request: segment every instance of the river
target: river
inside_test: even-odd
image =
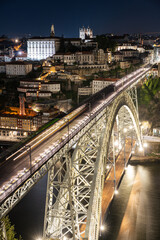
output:
[[[159,228],[160,224],[160,164],[155,163],[153,164],[133,166],[129,165],[119,188],[119,194],[116,195],[111,205],[104,223],[105,229],[101,234],[101,239],[106,240],[160,240],[160,232]],[[22,236],[24,240],[36,240],[37,238],[42,236],[44,212],[45,208],[45,198],[46,192],[47,176],[45,176],[24,198],[11,212],[10,215],[11,220],[15,225],[16,232]]]

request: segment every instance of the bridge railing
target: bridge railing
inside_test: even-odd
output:
[[[99,114],[102,110],[106,108],[109,103],[115,99],[113,98],[109,100],[108,99],[103,99],[102,103],[100,104],[87,115],[81,123],[77,124],[75,129],[70,129],[68,134],[66,137],[59,140],[52,145],[52,147],[49,147],[49,149],[36,158],[34,162],[32,162],[32,165],[30,169],[24,169],[22,170],[7,183],[0,189],[0,204],[19,187],[35,172],[44,164],[57,152],[75,136],[79,131]],[[138,80],[139,76],[137,76]],[[144,74],[143,72],[142,77]]]

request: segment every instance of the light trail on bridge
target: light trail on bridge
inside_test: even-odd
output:
[[[115,85],[115,91],[105,96],[105,99],[102,98],[96,102],[92,103],[91,110],[88,105],[83,105],[76,109],[60,120],[44,132],[32,140],[27,144],[9,157],[5,163],[5,164],[0,167],[0,202],[2,202],[35,172],[53,155],[73,137],[84,126],[109,104],[123,91],[135,82],[144,76],[151,66],[147,66],[144,68],[140,69],[124,78],[119,80]],[[29,150],[25,149],[29,147],[31,151],[31,163],[29,156]]]

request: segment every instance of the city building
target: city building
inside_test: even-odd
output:
[[[91,52],[86,51],[84,52],[76,52],[76,62],[81,65],[86,64],[94,64],[95,59],[94,54],[95,53]]]
[[[34,60],[38,60],[45,59],[52,56],[59,50],[60,44],[60,38],[55,36],[54,26],[52,24],[51,29],[51,33],[50,37],[35,37],[28,39],[27,44],[27,55],[28,59]]]
[[[5,73],[6,71],[6,64],[4,62],[0,62],[0,73]]]
[[[48,91],[52,93],[55,93],[60,92],[61,88],[61,87],[60,83],[56,82],[42,82],[41,84],[40,91]]]
[[[1,54],[0,57],[0,62],[9,62],[13,59],[11,57],[7,55]]]
[[[93,30],[92,29],[88,27],[89,28],[85,28],[83,25],[83,27],[79,29],[79,38],[82,38],[80,39],[85,40],[87,38],[93,38]]]
[[[27,93],[29,91],[38,91],[40,88],[40,83],[38,80],[37,82],[33,81],[26,81],[25,85],[23,80],[23,82],[20,81],[20,85],[17,89],[18,92]]]
[[[41,98],[50,98],[52,97],[52,93],[56,93],[60,92],[61,88],[61,86],[59,82],[55,82],[51,81],[46,82],[38,80],[22,80],[20,81],[20,85],[17,89],[18,92],[25,93],[26,95],[26,97],[30,97],[37,98],[37,97]]]
[[[18,62],[12,62],[6,63],[6,75],[9,76],[24,76],[28,74],[28,73],[32,71],[32,64],[28,62],[16,61]]]
[[[54,62],[62,62],[68,65],[73,65],[75,63],[76,59],[76,57],[74,53],[59,53],[58,55],[58,53],[54,55],[53,58]]]
[[[80,65],[91,64],[105,64],[107,60],[106,59],[106,54],[105,54],[103,49],[98,49],[100,50],[86,51],[78,52],[78,51],[74,53],[59,53],[55,54],[52,58],[54,62],[58,62],[65,63],[67,65],[72,65],[76,64]]]
[[[100,50],[94,50],[95,56],[95,63],[98,64],[105,64],[107,59],[106,58],[106,54],[105,54],[103,49],[98,49]]]
[[[92,87],[81,87],[83,88],[78,88],[78,96],[85,96],[93,94],[92,93]]]
[[[73,46],[80,47],[82,43],[82,39],[80,38],[64,38],[64,45],[72,44]]]
[[[123,61],[121,62],[120,63],[120,68],[122,69],[126,69],[130,67],[131,65],[132,64],[128,61]]]
[[[109,85],[119,80],[118,78],[99,78],[92,81],[92,94],[93,94],[99,91]]]
[[[24,130],[29,132],[37,130],[37,126],[34,125],[34,120],[33,122],[34,116],[35,118],[37,114],[32,110],[30,109],[25,109],[25,115],[21,115],[20,112],[20,108],[12,107],[8,107],[8,109],[2,110],[0,113],[0,128],[15,129],[15,130],[20,129]]]
[[[21,50],[15,58],[16,61],[20,61],[20,60],[24,61],[27,60],[27,53],[23,52],[22,53]]]
[[[123,61],[124,61],[124,56],[119,50],[118,52],[114,52],[114,59],[116,62]]]
[[[28,59],[34,60],[38,60],[45,59],[49,57],[54,55],[56,51],[55,43],[55,39],[51,38],[45,38],[40,37],[38,38],[32,38],[27,41],[27,55]]]

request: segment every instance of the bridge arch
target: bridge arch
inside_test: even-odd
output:
[[[101,136],[100,142],[100,146],[95,165],[95,169],[99,169],[99,171],[95,171],[94,177],[92,182],[91,193],[88,212],[87,215],[87,221],[86,225],[85,236],[87,240],[96,239],[94,240],[98,239],[98,235],[99,233],[98,229],[100,228],[101,206],[101,198],[102,194],[105,175],[104,173],[107,162],[107,158],[106,157],[109,153],[109,148],[111,141],[112,143],[111,137],[112,139],[113,130],[115,122],[117,122],[117,117],[120,112],[126,110],[126,111],[129,115],[131,121],[136,133],[139,145],[142,146],[141,133],[141,129],[140,129],[138,113],[130,95],[126,92],[122,94],[113,102],[113,103],[110,109],[107,119],[106,125]],[[100,194],[97,194],[99,190]],[[98,217],[100,219],[95,219]]]
[[[84,239],[91,240],[97,240],[99,232],[101,211],[102,194],[105,176],[107,157],[109,153],[112,140],[114,125],[117,120],[117,115],[120,122],[122,122],[125,114],[127,113],[127,118],[131,120],[126,122],[128,123],[132,122],[139,142],[141,145],[141,136],[138,115],[136,108],[129,94],[125,92],[121,94],[104,110],[103,114],[100,118],[94,119],[95,122],[90,129],[81,136],[71,157],[71,152],[65,156],[65,162],[61,163],[62,167],[56,175],[53,168],[50,170],[49,177],[50,185],[47,186],[53,190],[51,191],[57,191],[57,195],[53,194],[46,202],[53,202],[53,196],[57,198],[53,203],[45,207],[50,211],[46,211],[44,231],[44,235],[45,239],[56,238],[63,240],[65,236],[68,239],[80,240]],[[60,181],[61,178],[62,180],[59,186],[55,181]],[[65,174],[61,173],[66,170]]]

